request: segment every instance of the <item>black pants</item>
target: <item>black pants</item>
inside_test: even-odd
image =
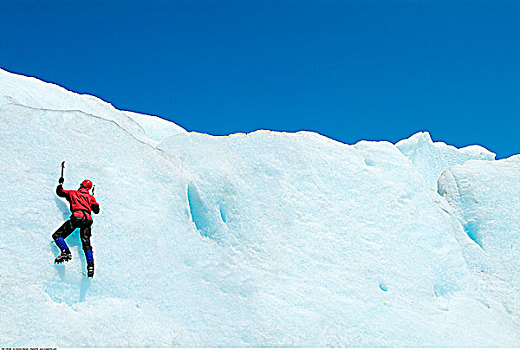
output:
[[[77,218],[73,216],[63,224],[52,236],[53,239],[56,240],[60,237],[64,239],[70,235],[75,229],[80,228],[80,238],[82,243],[82,247],[84,251],[92,251],[92,247],[90,242],[91,234],[91,229],[92,221],[90,221],[85,219]]]

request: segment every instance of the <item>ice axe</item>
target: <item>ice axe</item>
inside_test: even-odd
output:
[[[63,184],[64,180],[64,175],[65,161],[62,161],[61,166],[61,176],[58,183]]]
[[[94,196],[95,186],[96,185],[93,185],[92,190],[92,196]]]

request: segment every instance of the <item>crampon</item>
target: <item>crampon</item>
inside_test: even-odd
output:
[[[66,252],[62,252],[60,256],[58,256],[55,260],[55,264],[60,264],[68,261],[72,259],[72,255],[71,254]]]

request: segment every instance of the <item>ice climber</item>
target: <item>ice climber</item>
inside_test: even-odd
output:
[[[59,180],[59,184],[56,189],[56,194],[60,197],[65,198],[70,204],[71,216],[52,236],[56,244],[61,251],[61,255],[55,259],[55,263],[62,263],[71,260],[72,256],[70,250],[64,239],[69,236],[75,229],[79,228],[81,241],[87,264],[87,277],[93,277],[94,273],[94,261],[92,248],[90,240],[91,236],[91,226],[93,222],[91,213],[99,214],[99,205],[93,196],[89,192],[92,187],[92,182],[89,180],[84,180],[81,184],[79,190],[63,190],[63,184],[64,180],[62,176]]]

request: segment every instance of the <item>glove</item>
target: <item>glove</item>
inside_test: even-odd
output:
[[[64,179],[65,178],[61,177],[59,179],[59,184],[63,184],[64,183]]]

